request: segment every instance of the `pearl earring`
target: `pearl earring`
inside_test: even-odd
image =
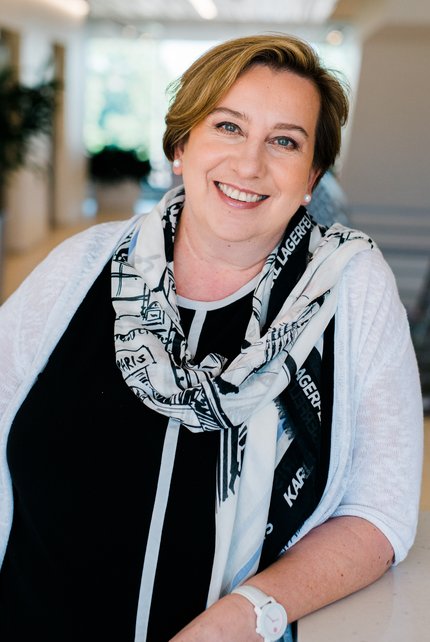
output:
[[[173,167],[175,168],[179,168],[181,165],[181,160],[179,159],[175,159],[173,162]]]
[[[313,197],[309,194],[305,194],[304,198],[304,202],[307,204],[309,204],[311,202],[312,198]]]

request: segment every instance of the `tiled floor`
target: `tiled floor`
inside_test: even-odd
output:
[[[94,219],[90,221],[82,224],[74,228],[68,228],[58,229],[52,232],[45,241],[26,253],[9,255],[7,257],[3,279],[3,299],[10,295],[25,277],[37,264],[41,260],[45,257],[48,252],[60,242],[72,234],[95,222]],[[424,469],[422,485],[421,510],[430,510],[430,415],[425,419],[425,446]],[[96,222],[101,222],[100,218]]]

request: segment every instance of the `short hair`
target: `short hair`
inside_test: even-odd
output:
[[[240,76],[251,67],[260,64],[279,71],[286,70],[308,79],[315,85],[320,97],[320,110],[317,124],[313,165],[322,174],[333,165],[341,147],[341,129],[347,120],[349,108],[348,92],[346,83],[340,80],[335,72],[324,67],[318,55],[308,43],[296,37],[283,34],[270,34],[268,35],[256,35],[229,40],[210,49],[196,60],[177,81],[169,85],[173,95],[165,120],[166,128],[163,139],[163,146],[166,156],[171,162],[174,158],[175,148],[179,145],[185,143],[191,130],[211,112]]]

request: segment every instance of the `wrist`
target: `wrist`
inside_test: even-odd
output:
[[[255,632],[258,637],[256,638],[265,642],[275,642],[283,637],[288,624],[288,618],[284,607],[273,598],[254,586],[243,584],[232,591],[232,594],[240,596],[244,598],[243,602],[246,600],[253,609],[254,613],[254,620]]]
[[[260,635],[256,633],[256,615],[254,609],[254,607],[249,600],[238,594],[231,593],[222,598],[228,600],[232,606],[231,607],[236,612],[235,620],[237,623],[240,630],[241,639],[246,640],[246,642],[262,642],[262,639]],[[239,635],[239,630],[234,634]]]

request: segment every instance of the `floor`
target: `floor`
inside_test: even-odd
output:
[[[75,227],[59,228],[53,231],[49,235],[45,241],[35,247],[31,251],[21,254],[11,254],[7,255],[5,268],[2,280],[3,300],[9,296],[25,277],[47,254],[50,250],[63,240],[72,234],[79,231],[92,224],[108,220],[107,217],[99,218],[95,219],[91,219]],[[422,484],[421,507],[422,510],[430,510],[430,416],[425,417],[425,444],[424,467]]]

